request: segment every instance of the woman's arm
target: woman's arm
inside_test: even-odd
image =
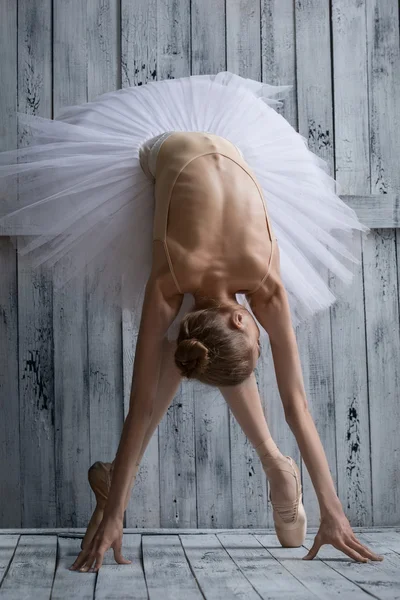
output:
[[[341,505],[334,486],[326,456],[312,417],[308,407],[296,337],[291,321],[289,305],[286,291],[282,283],[276,283],[273,294],[263,306],[262,301],[253,304],[252,309],[257,319],[267,332],[269,337],[278,387],[284,410],[286,420],[294,434],[317,495],[322,516],[334,512]]]
[[[256,295],[247,297],[257,319],[267,332],[269,336],[279,392],[284,409],[286,420],[295,437],[318,498],[321,516],[321,524],[312,546],[304,558],[309,560],[315,557],[320,547],[324,544],[332,545],[357,561],[364,562],[368,560],[384,560],[381,556],[377,555],[359,541],[354,534],[336,492],[325,453],[308,406],[304,385],[296,337],[291,321],[290,309],[287,294],[280,277],[279,250],[277,246],[271,272],[268,281],[268,289],[264,288]]]
[[[184,296],[178,294],[166,299],[160,288],[159,279],[151,274],[146,286],[133,368],[133,374],[129,410],[124,423],[120,441],[114,463],[113,475],[106,506],[104,512],[104,517],[116,517],[122,519],[125,509],[125,500],[130,490],[144,438],[152,416],[154,403],[157,391],[163,347],[163,341],[169,327],[178,313]]]

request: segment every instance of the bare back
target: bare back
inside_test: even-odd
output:
[[[203,292],[217,287],[233,293],[253,294],[265,283],[269,274],[275,239],[260,187],[255,176],[234,145],[224,138],[213,134],[200,132],[173,132],[162,144],[157,157],[155,183],[155,211],[153,237],[154,243],[153,267],[160,275],[167,294]]]

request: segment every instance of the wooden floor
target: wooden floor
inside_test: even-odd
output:
[[[211,600],[239,599],[248,600],[258,599],[303,600],[340,598],[345,599],[400,599],[400,528],[354,528],[357,537],[376,552],[385,556],[383,562],[357,563],[331,546],[323,546],[315,559],[311,561],[300,560],[312,543],[316,531],[308,533],[304,547],[289,549],[281,547],[273,531],[269,530],[142,530],[124,530],[123,554],[133,562],[129,565],[115,565],[111,549],[106,554],[104,562],[98,574],[74,572],[67,570],[79,553],[83,530],[0,530],[0,598],[15,599],[105,599],[194,600],[204,598]]]

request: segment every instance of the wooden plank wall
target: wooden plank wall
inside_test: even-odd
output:
[[[0,7],[2,92],[0,98],[1,151],[29,144],[28,132],[17,129],[15,110],[47,117],[56,116],[61,106],[88,101],[103,92],[155,80],[226,70],[276,84],[293,84],[293,91],[280,111],[309,142],[310,148],[325,159],[345,194],[358,196],[400,193],[400,108],[399,12],[396,0],[212,0],[17,0],[5,0]],[[128,404],[139,316],[134,312],[114,309],[106,296],[125,292],[120,287],[101,291],[96,278],[82,277],[62,293],[53,291],[50,276],[44,269],[32,272],[15,253],[8,237],[0,237],[0,489],[0,527],[85,527],[95,503],[87,482],[87,468],[96,460],[113,460]],[[309,403],[328,458],[331,472],[346,513],[354,526],[398,525],[400,517],[399,359],[400,351],[398,286],[400,257],[397,230],[381,224],[378,215],[370,236],[357,247],[362,263],[354,266],[354,283],[345,299],[296,331]],[[148,446],[126,514],[126,526],[191,528],[268,527],[273,525],[265,477],[255,453],[218,391],[196,382],[183,384]],[[282,452],[301,460],[294,436],[284,419],[269,348],[264,348],[256,373],[270,429]],[[319,525],[318,503],[306,467],[302,465],[304,499],[310,525]]]

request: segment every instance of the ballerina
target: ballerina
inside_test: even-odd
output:
[[[8,225],[12,234],[32,232],[32,224],[25,225],[27,213],[39,217],[45,209],[52,219],[35,239],[18,250],[34,257],[34,264],[63,265],[55,275],[55,285],[62,286],[84,267],[92,267],[107,247],[106,279],[117,271],[128,285],[135,282],[135,305],[140,302],[140,321],[129,406],[116,456],[112,463],[94,462],[87,475],[98,500],[72,571],[99,571],[106,550],[113,547],[115,560],[122,565],[131,562],[122,556],[123,517],[146,446],[174,397],[183,377],[218,387],[239,424],[257,452],[269,483],[275,529],[282,547],[302,546],[307,526],[299,469],[292,457],[282,455],[271,436],[262,408],[254,373],[262,339],[270,342],[278,386],[286,419],[294,434],[317,495],[321,512],[320,527],[312,547],[304,559],[313,559],[322,544],[330,543],[357,561],[383,560],[355,537],[335,490],[325,454],[307,404],[294,328],[296,324],[331,305],[336,299],[318,270],[318,264],[327,267],[345,283],[351,282],[351,272],[344,264],[345,259],[357,262],[351,252],[352,230],[369,231],[336,194],[336,188],[322,161],[308,150],[303,138],[273,109],[273,96],[288,88],[271,86],[226,73],[192,77],[109,93],[92,104],[67,108],[58,121],[28,120],[38,130],[37,143],[28,150],[3,154],[2,176],[22,177],[22,206],[6,211],[0,226]],[[33,196],[26,196],[25,173],[36,182]],[[152,109],[154,122],[162,130],[153,135],[149,123]],[[79,169],[71,184],[70,164]],[[49,166],[55,168],[53,176],[48,175]],[[10,159],[20,158],[11,168]]]

